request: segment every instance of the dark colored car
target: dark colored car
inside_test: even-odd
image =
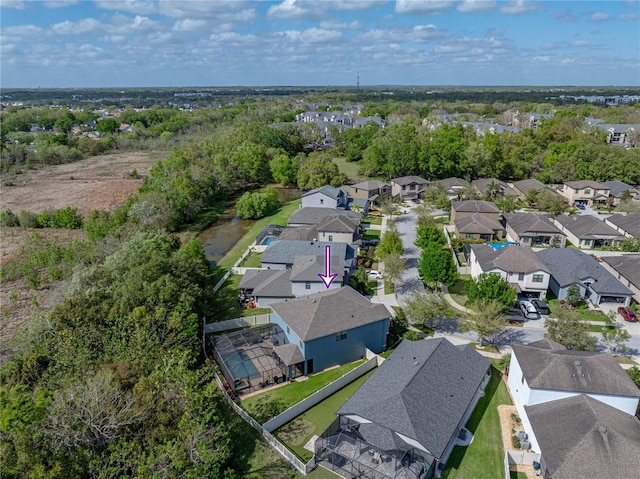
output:
[[[585,210],[585,205],[581,203],[577,203],[576,206],[577,208],[581,210]]]
[[[550,311],[548,306],[547,303],[541,300],[537,299],[531,299],[531,301],[530,301],[534,306],[540,315],[548,315]]]
[[[625,320],[625,321],[632,322],[637,322],[638,318],[634,311],[628,308],[622,306],[618,308],[618,312],[622,315]]]

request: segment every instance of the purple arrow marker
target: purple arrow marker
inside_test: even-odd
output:
[[[324,283],[327,289],[328,289],[333,281],[338,275],[337,273],[331,274],[331,262],[330,245],[325,245],[325,274],[317,273]]]

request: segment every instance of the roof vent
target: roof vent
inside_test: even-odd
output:
[[[605,425],[601,424],[597,426],[600,433],[605,434],[607,433],[607,427]]]
[[[577,367],[581,366],[581,362],[579,360],[575,360],[574,363],[575,366]]]
[[[316,303],[316,299],[312,299],[312,303]]]

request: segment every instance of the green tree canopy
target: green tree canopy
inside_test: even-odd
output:
[[[469,282],[465,285],[464,292],[468,299],[467,304],[471,305],[477,301],[482,299],[487,301],[494,300],[502,305],[502,310],[505,311],[515,303],[517,293],[515,289],[509,284],[507,280],[503,278],[499,275],[494,273],[482,273],[474,280]]]

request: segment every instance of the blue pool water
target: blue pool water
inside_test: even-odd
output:
[[[258,371],[251,361],[242,350],[238,354],[228,358],[225,362],[234,379],[239,379],[248,378],[257,375]]]
[[[278,240],[277,239],[276,237],[265,237],[261,243],[263,245],[268,245],[274,241]]]

